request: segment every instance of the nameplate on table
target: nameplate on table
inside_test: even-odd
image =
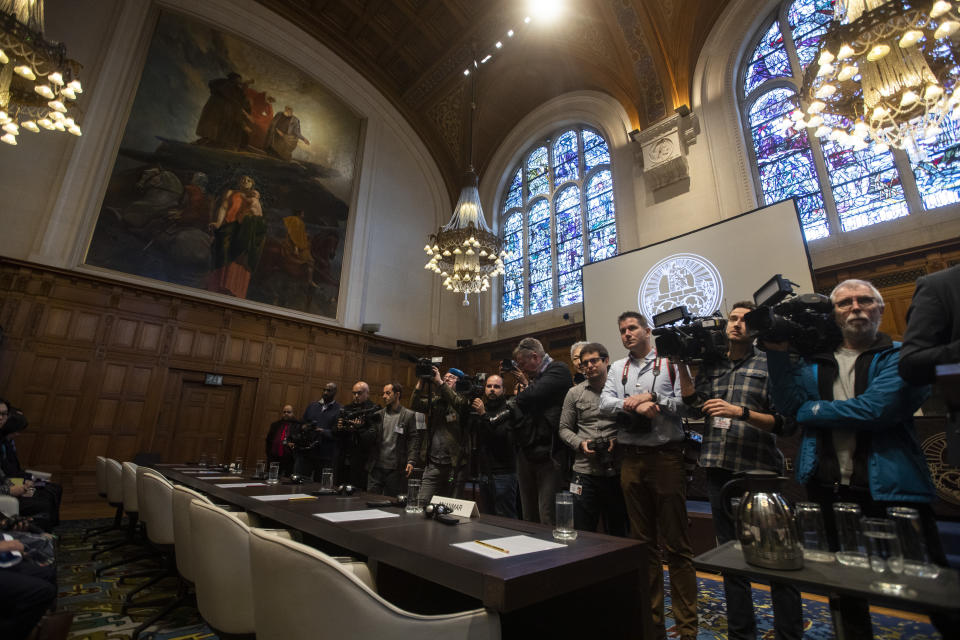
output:
[[[513,536],[457,543],[450,545],[490,558],[497,559],[506,558],[565,547],[567,545],[523,535]]]
[[[238,483],[219,483],[214,485],[221,488],[236,488],[253,487],[266,486],[266,484],[261,482],[242,482]]]
[[[384,518],[397,518],[401,516],[397,513],[388,512],[378,509],[368,509],[364,510],[358,510],[327,513],[315,513],[314,516],[332,522],[346,522],[368,520]]]
[[[464,500],[445,497],[434,495],[429,503],[433,505],[442,504],[450,508],[452,515],[464,518],[471,518],[479,516],[479,511],[475,501]]]
[[[273,494],[248,496],[252,498],[263,501],[281,501],[299,499],[310,499],[314,497],[305,493],[293,493],[289,494]]]

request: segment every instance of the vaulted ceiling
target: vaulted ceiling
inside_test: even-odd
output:
[[[635,128],[641,129],[672,113],[676,107],[689,103],[690,83],[699,52],[711,27],[729,0],[565,0],[563,16],[550,23],[536,19],[524,24],[529,4],[526,0],[258,0],[323,42],[385,94],[418,132],[443,172],[452,203],[458,195],[467,155],[467,123],[471,91],[470,79],[462,74],[473,62],[493,53],[476,75],[479,99],[474,132],[473,162],[481,176],[492,154],[514,126],[533,109],[556,96],[570,91],[590,89],[607,93],[622,103]]]

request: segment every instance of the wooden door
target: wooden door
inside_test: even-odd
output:
[[[180,462],[198,460],[200,455],[216,454],[218,461],[222,463],[231,452],[238,406],[242,388],[237,385],[209,386],[198,382],[183,380],[181,386],[180,400],[178,404],[172,438],[168,446],[166,460]]]

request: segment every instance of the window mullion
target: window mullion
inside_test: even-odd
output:
[[[908,154],[903,150],[895,148],[891,148],[895,166],[898,172],[903,190],[905,200],[907,204],[909,214],[914,214],[924,212],[924,205]]]
[[[829,233],[840,233],[842,230],[828,170],[826,164],[825,155],[819,139],[811,135],[808,130],[807,134],[818,179],[826,213]]]

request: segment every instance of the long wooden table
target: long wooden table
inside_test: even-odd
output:
[[[352,496],[329,495],[306,501],[260,501],[251,496],[307,493],[320,488],[315,484],[228,488],[215,486],[232,480],[205,480],[202,476],[172,470],[186,465],[156,465],[156,469],[171,480],[209,495],[214,499],[241,508],[282,527],[302,531],[307,537],[366,558],[377,578],[379,593],[399,606],[420,613],[436,613],[456,608],[485,607],[500,613],[504,638],[556,637],[595,637],[651,638],[649,598],[642,572],[646,566],[646,548],[634,540],[584,532],[563,548],[495,560],[451,546],[455,543],[523,534],[552,541],[551,527],[484,514],[454,527],[392,507],[381,508],[400,517],[336,523],[319,518],[313,514],[368,509],[367,501],[384,499],[366,493]],[[251,481],[238,475],[235,482]]]

